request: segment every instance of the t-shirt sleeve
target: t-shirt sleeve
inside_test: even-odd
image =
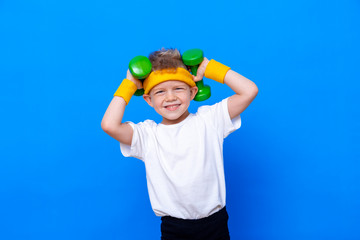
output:
[[[132,122],[127,122],[133,129],[133,134],[132,141],[131,145],[124,144],[120,143],[120,149],[123,156],[128,157],[132,157],[137,158],[141,160],[143,160],[143,154],[146,148],[146,144],[144,140],[145,139],[146,139],[147,132],[147,128],[146,127],[147,123],[141,123],[135,124]]]
[[[197,112],[203,116],[208,124],[212,124],[216,131],[224,138],[225,138],[231,133],[240,128],[241,124],[241,120],[240,115],[232,119],[230,117],[228,109],[228,97],[220,102],[215,104],[211,106],[207,106],[201,107],[201,109]]]

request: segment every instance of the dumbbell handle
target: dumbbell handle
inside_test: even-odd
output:
[[[195,77],[197,75],[197,71],[199,66],[198,65],[196,66],[190,66],[191,72]],[[204,83],[202,79],[200,81],[196,82],[196,86],[200,89],[204,87]]]
[[[196,76],[197,75],[197,71],[200,64],[203,60],[203,51],[199,49],[192,49],[184,52],[182,56],[183,61],[185,65],[186,65],[191,68],[191,73]],[[201,79],[200,81],[196,82],[196,86],[198,87],[198,92],[194,99],[196,101],[203,101],[207,99],[211,96],[211,90],[209,86],[204,84],[203,80]]]

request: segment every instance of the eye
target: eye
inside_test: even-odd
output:
[[[156,93],[154,94],[158,95],[164,93],[164,91],[163,90],[159,90],[154,92]]]
[[[176,87],[175,90],[181,91],[186,89],[183,87]]]

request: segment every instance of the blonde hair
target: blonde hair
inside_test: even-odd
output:
[[[184,65],[180,52],[176,49],[167,49],[163,48],[161,49],[153,52],[149,55],[149,59],[152,64],[152,71],[153,71],[172,68],[173,69],[180,68],[178,67],[188,70],[186,66]]]

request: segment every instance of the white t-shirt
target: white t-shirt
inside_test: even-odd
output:
[[[134,157],[143,160],[145,164],[148,190],[151,203],[153,210],[157,216],[170,216],[185,219],[197,219],[206,217],[218,211],[225,206],[226,194],[223,161],[223,139],[241,126],[240,116],[231,120],[228,111],[227,98],[220,102],[211,106],[201,106],[196,114],[191,114],[179,124],[170,125],[158,124],[151,120],[147,120],[136,124],[129,122],[134,131],[131,145],[120,144],[122,154],[126,157]]]

